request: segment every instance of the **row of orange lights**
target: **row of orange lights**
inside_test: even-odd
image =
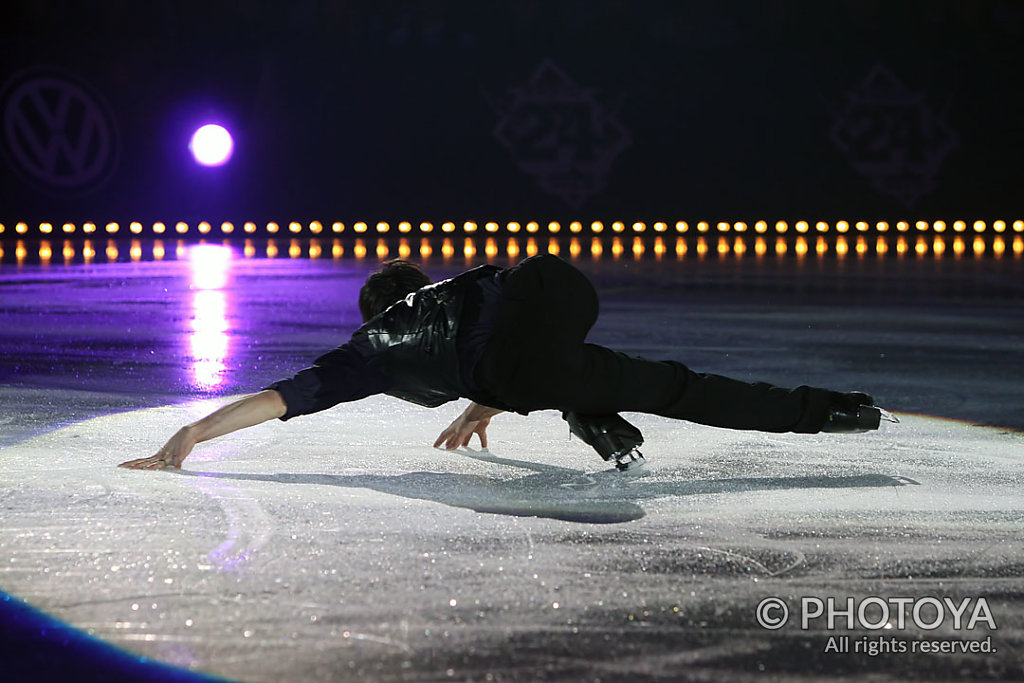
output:
[[[778,257],[791,253],[801,258],[812,252],[820,257],[833,253],[841,258],[851,253],[863,257],[872,251],[870,241],[861,235],[851,245],[844,236],[833,243],[819,236],[813,243],[805,237],[799,237],[793,245],[778,236],[771,245],[765,238],[758,238],[750,247],[745,239],[720,236],[717,240],[700,237],[694,245],[684,238],[677,237],[671,250],[679,260],[691,252],[701,258],[713,253],[741,257],[751,250],[758,258],[772,252]],[[956,258],[969,252],[977,257],[989,252],[1001,258],[1008,249],[1018,258],[1024,255],[1024,237],[1015,236],[1009,246],[1003,238],[997,238],[990,244],[978,236],[969,241],[957,235],[948,246],[945,238],[918,236],[915,241],[902,237],[892,246],[883,236],[875,239],[873,253],[883,255],[892,251],[900,256],[909,255],[942,257],[949,249]],[[349,253],[356,258],[397,256],[407,258],[413,255],[414,248],[407,239],[401,240],[396,249],[384,239],[378,239],[372,251],[363,238],[348,246],[336,238],[329,246],[315,240],[290,239],[286,253],[290,258],[319,258],[328,254],[335,259]],[[670,244],[660,236],[650,246],[637,236],[631,241],[615,238],[608,248],[600,238],[592,238],[588,250],[580,239],[574,238],[565,250],[558,240],[550,238],[544,248],[545,253],[561,254],[564,250],[573,258],[582,257],[586,249],[592,258],[599,258],[608,250],[613,258],[619,258],[628,252],[637,260],[650,253],[658,260],[670,252]],[[504,251],[510,259],[539,254],[542,247],[536,238],[528,238],[521,248],[517,238],[507,238]],[[271,238],[259,250],[253,240],[246,240],[243,250],[245,258],[262,257],[275,258],[281,255],[284,247]],[[460,251],[452,238],[444,238],[439,251],[444,258],[452,258]],[[68,264],[80,253],[71,240],[64,240],[60,254]],[[108,239],[104,251],[108,261],[118,261],[122,249],[115,240]],[[53,247],[47,239],[39,243],[39,262],[47,263],[54,258]],[[474,238],[464,238],[460,253],[468,259],[479,255]],[[416,252],[423,259],[429,258],[435,253],[432,239],[422,238]],[[79,251],[87,264],[97,257],[96,247],[91,240],[86,240]],[[163,260],[169,251],[163,240],[154,240],[151,253],[153,260]],[[502,251],[494,238],[487,238],[482,253],[489,258],[497,257]],[[127,256],[133,261],[141,261],[143,257],[142,241],[132,240]],[[28,257],[28,248],[19,240],[13,252],[19,264]],[[187,243],[178,239],[173,247],[176,258],[184,257]],[[0,260],[5,255],[0,245]]]
[[[672,228],[665,222],[627,224],[620,221],[610,223],[606,228],[613,233],[666,233],[673,230],[677,233],[765,233],[787,234],[791,229],[796,233],[864,233],[873,229],[877,232],[926,232],[943,233],[947,231],[984,233],[991,228],[992,233],[1024,232],[1024,220],[1016,220],[1009,224],[1003,220],[988,222],[980,220],[970,222],[958,220],[948,224],[944,221],[899,221],[894,224],[884,221],[873,223],[839,221],[835,223],[798,221],[791,225],[785,221],[778,221],[771,225],[762,219],[751,226],[744,222],[698,222],[692,225],[684,221],[676,222]],[[349,226],[338,221],[327,225],[317,221],[306,224],[293,221],[283,226],[275,222],[268,222],[262,232],[273,235],[283,233],[320,235],[326,233],[342,234],[346,232],[387,234],[393,230],[389,222],[378,222],[372,228],[367,222],[356,222]],[[152,223],[149,232],[154,235],[177,234],[234,234],[237,226],[231,222],[223,222],[217,227],[206,221],[193,225],[180,221],[170,225],[160,222]],[[104,233],[112,235],[121,234],[122,228],[116,221],[101,225],[87,221],[81,225],[80,232],[85,234]],[[39,235],[58,233],[73,234],[80,231],[76,223],[64,223],[60,227],[44,222],[37,226]],[[513,235],[522,231],[533,234],[545,231],[540,223],[532,221],[524,224],[509,222],[504,225],[505,231]],[[417,231],[426,234],[434,232],[435,224],[423,221],[416,226],[404,220],[396,225],[397,232],[405,234]],[[134,221],[127,224],[126,232],[140,236],[147,230],[141,222]],[[244,234],[256,234],[260,229],[255,222],[245,222],[238,231]],[[468,220],[461,225],[462,233],[475,234],[482,226]],[[601,220],[589,223],[589,233],[598,234],[605,232],[606,226]],[[502,231],[502,224],[487,221],[482,227],[483,232],[496,233]],[[587,230],[582,222],[574,221],[566,225],[569,233],[580,233]],[[449,221],[440,224],[439,228],[442,233],[454,233],[460,228],[457,224]],[[14,224],[13,233],[26,236],[31,228],[26,222]],[[562,232],[562,223],[553,221],[546,224],[546,233],[555,234]],[[0,234],[7,232],[7,226],[0,222]]]

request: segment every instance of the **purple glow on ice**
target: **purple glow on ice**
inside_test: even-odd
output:
[[[222,126],[215,124],[207,124],[196,130],[189,143],[189,148],[197,163],[206,166],[217,166],[222,165],[230,159],[233,151],[233,140],[229,132]]]
[[[190,285],[193,290],[193,315],[189,343],[193,365],[192,371],[195,383],[202,389],[213,389],[224,382],[225,363],[229,348],[228,298],[225,289],[232,260],[231,247],[207,244],[193,246],[187,253],[191,269]]]

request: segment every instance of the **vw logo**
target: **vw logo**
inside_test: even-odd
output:
[[[114,120],[105,102],[98,92],[77,76],[57,69],[36,67],[18,73],[5,84],[0,95],[0,116],[2,120],[2,142],[9,163],[24,179],[52,194],[67,196],[84,195],[97,189],[107,181],[116,167],[118,158],[118,137]]]

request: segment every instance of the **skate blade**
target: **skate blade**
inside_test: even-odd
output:
[[[881,419],[891,423],[898,424],[901,422],[896,416],[884,409],[875,407],[879,412]]]
[[[629,474],[638,473],[646,463],[646,461],[642,454],[637,450],[633,450],[616,458],[615,467],[617,471]]]

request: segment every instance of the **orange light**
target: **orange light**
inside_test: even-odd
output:
[[[378,234],[382,234],[390,232],[390,227],[389,223],[385,222],[378,222],[376,225],[376,230]]]
[[[868,231],[870,227],[868,223],[864,221],[858,221],[855,225],[856,229],[860,232],[864,232]]]
[[[376,252],[376,256],[380,259],[386,258],[389,254],[389,248],[387,244],[383,239],[379,239],[377,243]]]
[[[689,231],[689,226],[687,222],[683,221],[676,221],[676,229],[677,233],[685,233]]]
[[[1002,237],[998,237],[993,240],[992,248],[994,254],[996,258],[1001,258],[1005,252],[1005,242]]]
[[[964,232],[966,229],[966,224],[963,220],[958,220],[954,222],[953,228],[955,232]]]
[[[758,237],[755,243],[755,254],[759,257],[763,257],[767,252],[767,245],[765,239],[762,237]]]
[[[590,251],[593,258],[598,258],[602,255],[603,251],[603,246],[601,242],[598,238],[594,237],[591,241],[591,247]]]
[[[682,259],[688,251],[688,246],[685,239],[678,235],[676,239],[675,250],[678,259]]]
[[[915,244],[915,251],[918,257],[923,257],[927,254],[928,250],[928,246],[926,241],[923,236],[918,236],[917,240]]]
[[[429,233],[433,231],[434,227],[432,223],[428,222],[421,222],[419,227],[422,233]]]
[[[615,237],[613,241],[612,248],[612,252],[613,258],[618,259],[622,254],[624,250],[622,243],[620,238]]]
[[[517,222],[510,222],[507,226],[507,230],[511,233],[518,233],[521,228],[520,224]]]
[[[39,231],[44,234],[48,234],[52,233],[53,228],[52,224],[48,223],[41,223],[39,226]]]
[[[602,232],[604,228],[603,223],[599,221],[594,221],[591,225],[591,229],[593,233],[598,234]]]
[[[309,231],[313,234],[321,234],[323,231],[323,226],[321,222],[317,221],[312,221],[309,225]]]
[[[900,236],[897,242],[896,248],[898,256],[903,257],[909,249],[909,246],[905,237]]]
[[[635,259],[639,260],[643,255],[645,248],[642,239],[639,237],[634,237],[632,245],[632,250]]]
[[[809,225],[807,221],[798,221],[795,225],[796,231],[800,233],[806,233],[809,229]]]
[[[554,234],[559,232],[561,228],[560,223],[552,221],[548,225],[548,232]]]
[[[569,251],[570,255],[573,259],[577,258],[581,252],[581,247],[579,239],[574,237],[570,242]]]
[[[267,258],[276,258],[279,252],[275,241],[271,239],[268,242],[266,248],[266,254]]]
[[[253,222],[245,222],[243,226],[244,233],[250,234],[255,232],[257,228],[256,224]]]
[[[24,242],[18,240],[15,250],[15,255],[18,262],[20,264],[24,261],[27,255],[27,250],[24,245]]]
[[[294,259],[300,257],[302,253],[302,250],[298,240],[292,239],[290,242],[289,249],[288,253],[290,258]]]
[[[534,256],[538,254],[538,249],[536,241],[533,237],[530,237],[527,242],[526,249],[526,253],[528,257]]]
[[[302,231],[302,226],[300,223],[292,221],[288,226],[289,231],[296,234]],[[202,229],[202,223],[200,227]]]
[[[1013,243],[1013,252],[1015,257],[1020,257],[1024,252],[1024,240],[1019,236],[1015,236]]]
[[[178,234],[184,234],[188,232],[189,227],[186,223],[182,222],[177,222],[175,225],[175,229]],[[276,230],[276,225],[275,228]]]
[[[91,233],[95,232],[97,228],[95,224],[91,222],[86,222],[83,226],[83,233]]]
[[[706,240],[702,235],[698,240],[697,244],[696,249],[699,259],[703,259],[706,255],[708,251],[708,248]]]
[[[344,223],[340,222],[333,222],[331,228],[333,233],[341,233],[344,231],[345,227]]]
[[[108,241],[105,253],[107,257],[108,261],[112,262],[117,261],[119,255],[119,251],[117,247],[116,243],[112,241]]]
[[[133,262],[137,262],[141,260],[142,252],[141,244],[138,240],[134,240],[131,242],[129,254],[130,258]]]
[[[920,220],[915,223],[916,230],[920,231],[925,231],[929,229],[929,223],[926,221]]]
[[[83,246],[82,252],[83,254],[83,259],[85,263],[90,263],[95,256],[95,251],[92,244],[92,240],[86,240]]]
[[[332,256],[335,260],[341,258],[344,254],[344,247],[340,241],[336,239],[332,241]]]
[[[465,258],[469,259],[473,258],[476,254],[476,250],[474,242],[471,238],[466,238],[464,242],[464,246],[463,251]]]
[[[972,243],[973,252],[976,257],[983,255],[986,249],[986,245],[984,239],[980,237],[975,237]]]
[[[280,229],[279,225],[275,222],[269,222],[266,227],[267,232],[272,234],[276,234]],[[276,254],[276,249],[275,252]]]
[[[829,224],[823,221],[818,221],[816,224],[816,230],[820,233],[827,233],[830,227]]]
[[[754,228],[757,233],[762,234],[766,233],[768,229],[768,225],[767,222],[763,220],[758,220],[755,224]]]
[[[466,221],[463,226],[464,232],[468,233],[472,233],[476,232],[477,228],[477,223],[470,221]]]
[[[496,233],[500,228],[499,224],[495,222],[487,222],[485,225],[485,230],[490,233]]]
[[[986,229],[986,222],[978,220],[973,223],[973,228],[976,233],[983,233]]]
[[[426,259],[430,257],[433,252],[432,247],[428,239],[422,238],[420,244],[420,249],[419,251],[421,258]]]
[[[1016,220],[1013,224],[1013,231],[1019,233],[1024,231],[1024,220]]]
[[[403,238],[400,243],[398,252],[400,258],[405,259],[409,258],[411,254],[411,248],[407,240]]]
[[[211,231],[212,227],[209,222],[204,221],[200,222],[197,228],[201,234],[207,234]]]
[[[654,251],[656,258],[660,260],[665,253],[666,253],[666,249],[664,241],[662,237],[658,236],[655,241],[654,247]]]
[[[1007,223],[1003,220],[998,220],[993,223],[993,230],[998,233],[1002,233],[1006,231]]]
[[[367,251],[364,241],[361,239],[357,239],[355,244],[353,248],[353,252],[354,256],[358,259],[362,259],[366,257]]]
[[[398,229],[400,233],[408,233],[412,231],[412,226],[410,222],[406,221],[403,221],[398,224]]]
[[[109,234],[116,234],[120,228],[118,223],[114,222],[109,222],[105,227],[106,232]]]
[[[0,223],[0,234],[2,234],[6,231],[6,226],[2,223]],[[70,224],[65,224],[65,228],[68,225]],[[2,255],[2,252],[0,252],[0,255]],[[68,232],[67,230],[64,231]]]
[[[361,234],[366,233],[368,227],[365,222],[360,221],[355,223],[353,227],[354,231]]]
[[[725,222],[718,222],[717,227],[718,231],[723,233],[729,231],[731,227],[729,223]]]
[[[736,232],[742,233],[746,231],[748,226],[745,222],[736,222],[733,226],[733,230]]]
[[[558,255],[560,252],[560,246],[558,242],[555,238],[549,238],[547,249],[548,254]]]
[[[70,262],[74,258],[75,254],[75,250],[72,244],[69,240],[64,240],[63,245],[62,254],[66,262]],[[2,257],[2,250],[0,250],[0,257]]]
[[[667,231],[668,227],[665,222],[656,222],[653,226],[654,231],[659,233],[663,233]]]
[[[775,229],[776,233],[781,234],[785,234],[788,230],[788,225],[786,221],[777,221],[775,225]]]
[[[50,244],[47,240],[40,243],[39,252],[39,256],[40,260],[44,265],[48,263],[52,257],[52,249]]]
[[[910,228],[909,224],[905,221],[899,221],[897,224],[897,230],[900,232],[907,232]]]
[[[862,258],[867,252],[868,248],[867,243],[863,236],[858,236],[855,248],[857,255]]]
[[[798,258],[802,258],[807,254],[808,250],[808,246],[805,238],[801,236],[797,241],[795,247],[795,251],[798,257]]]
[[[74,233],[76,228],[75,224],[69,223],[65,223],[62,227],[63,233]],[[2,232],[2,226],[0,226],[0,232]]]
[[[617,233],[621,233],[625,230],[625,226],[623,222],[619,221],[615,221],[612,225],[612,230]]]
[[[448,233],[454,232],[455,228],[455,224],[451,221],[442,223],[441,229],[443,232]],[[452,252],[454,254],[454,247]],[[443,248],[441,252],[444,252]]]
[[[709,224],[704,221],[700,221],[702,222],[698,222],[697,227],[698,232],[703,233],[707,233],[710,228]]]
[[[633,222],[632,227],[633,231],[637,233],[642,233],[646,231],[646,227],[645,223],[641,222]]]
[[[443,257],[447,259],[453,257],[455,250],[450,238],[444,238],[441,251]]]
[[[828,250],[828,243],[824,238],[819,236],[816,242],[816,254],[820,257],[826,254]]]
[[[936,257],[941,257],[945,250],[945,240],[941,237],[934,237],[932,244],[932,251]]]
[[[850,228],[850,223],[844,220],[842,220],[836,223],[836,231],[842,234],[844,234],[848,232]]]
[[[527,223],[526,228],[527,233],[536,233],[539,229],[539,223],[531,221]]]
[[[958,258],[963,255],[966,249],[965,243],[962,237],[958,236],[954,239],[953,247],[954,255]]]
[[[15,227],[15,231],[19,234],[24,234],[27,232],[28,228],[27,224],[22,222],[18,222]]]
[[[246,239],[245,242],[243,252],[245,258],[253,258],[255,255],[255,247],[252,240]],[[154,255],[155,257],[156,247],[154,247]]]
[[[840,236],[837,240],[836,245],[836,253],[840,258],[844,258],[847,254],[849,250],[848,244],[845,237]]]
[[[736,237],[733,243],[733,253],[738,257],[742,257],[746,252],[746,244],[744,240],[740,237]]]
[[[509,257],[514,259],[517,258],[520,252],[520,248],[518,242],[515,238],[510,238],[507,244],[507,253]]]
[[[493,238],[488,238],[485,244],[485,253],[488,258],[493,258],[497,256],[498,250],[496,240]]]
[[[933,227],[933,231],[937,233],[941,233],[945,232],[946,228],[946,223],[940,220],[935,222],[932,227]]]
[[[876,230],[882,233],[887,232],[889,228],[889,224],[885,221],[881,221],[876,224]]]
[[[575,233],[580,233],[583,228],[582,223],[578,221],[574,221],[570,223],[569,228],[570,232]]]

